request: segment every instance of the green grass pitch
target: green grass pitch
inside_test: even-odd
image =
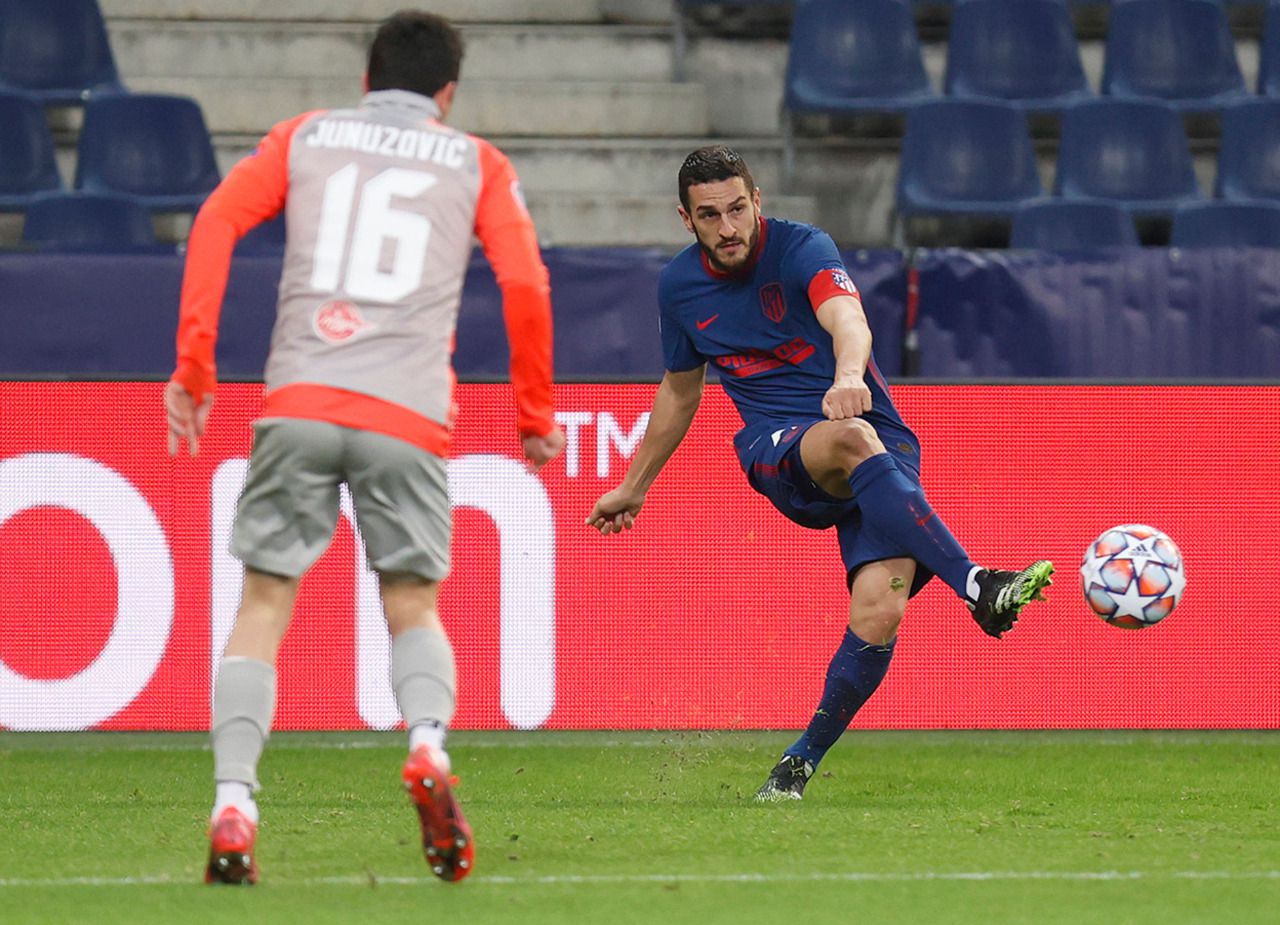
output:
[[[463,801],[477,838],[476,873],[460,885],[437,882],[421,859],[414,816],[398,783],[404,743],[400,734],[277,734],[263,759],[259,851],[262,881],[256,888],[205,887],[201,882],[212,763],[202,736],[170,734],[0,734],[0,922],[7,923],[391,923],[735,923],[777,922],[958,923],[1280,923],[1280,734],[1272,732],[851,733],[827,756],[803,803],[757,805],[751,795],[791,736],[777,733],[455,733],[450,743]]]

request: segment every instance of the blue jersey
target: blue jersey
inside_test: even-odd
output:
[[[659,281],[660,322],[666,369],[675,372],[692,370],[708,362],[720,371],[723,386],[746,425],[824,418],[820,403],[835,379],[835,358],[832,337],[817,320],[816,308],[831,295],[857,294],[832,238],[816,227],[777,219],[763,219],[756,249],[747,268],[731,275],[713,269],[696,243],[684,249],[664,268]],[[865,416],[885,441],[901,437],[916,442],[891,402],[886,383],[871,359],[864,379],[872,394],[872,411]]]

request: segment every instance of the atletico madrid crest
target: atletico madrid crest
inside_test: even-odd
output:
[[[760,291],[760,296],[762,311],[766,317],[775,323],[779,323],[786,314],[786,305],[781,283],[774,282],[764,285]]]

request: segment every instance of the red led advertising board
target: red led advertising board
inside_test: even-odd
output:
[[[1280,584],[1280,387],[1055,385],[897,385],[894,399],[923,442],[923,481],[933,505],[978,562],[1006,568],[1049,557],[1059,566],[1048,604],[1034,604],[1004,641],[984,637],[950,590],[935,581],[911,602],[887,681],[854,722],[865,728],[1280,728],[1280,626],[1274,604]],[[597,496],[619,480],[645,426],[653,385],[565,385],[557,388],[557,408],[569,438],[565,454],[535,477],[519,463],[511,393],[506,385],[463,384],[450,479],[455,512],[454,568],[441,593],[441,610],[460,665],[457,728],[793,728],[805,725],[846,620],[847,598],[834,535],[791,525],[748,488],[731,449],[738,416],[717,386],[709,386],[690,434],[658,480],[633,531],[603,538],[582,523]],[[225,549],[262,387],[223,385],[198,458],[166,456],[160,384],[7,382],[0,389],[0,725],[10,729],[206,729],[211,673],[238,601],[240,566]],[[345,513],[332,546],[307,579],[280,659],[278,729],[387,729],[398,720],[387,680],[387,642],[374,582]],[[1166,531],[1182,547],[1188,580],[1182,602],[1164,622],[1139,632],[1108,627],[1083,604],[1078,568],[1087,545],[1107,526],[1144,522]]]

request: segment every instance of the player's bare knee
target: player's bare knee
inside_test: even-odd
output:
[[[849,626],[852,632],[864,642],[873,645],[886,645],[894,640],[905,611],[906,599],[894,594],[851,607]]]
[[[844,466],[851,472],[858,464],[874,455],[886,451],[873,426],[868,422],[859,418],[854,418],[837,422],[833,435],[833,447]]]
[[[904,592],[911,579],[909,574],[905,575],[891,569],[892,563],[874,563],[861,571],[854,583],[850,600],[850,629],[860,640],[877,646],[887,644],[894,639],[907,607],[909,595]]]

